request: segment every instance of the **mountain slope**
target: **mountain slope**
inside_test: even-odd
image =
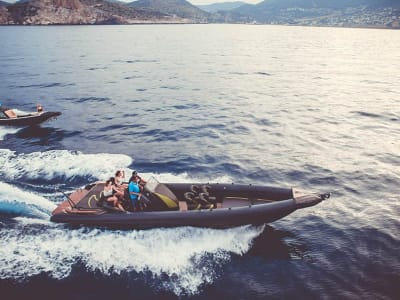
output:
[[[120,3],[101,0],[33,0],[21,3],[18,3],[4,7],[0,11],[0,24],[7,24],[44,25],[53,24],[124,24],[150,22],[182,22],[182,20],[159,12],[132,7]]]
[[[221,11],[230,11],[239,7],[246,4],[245,2],[237,1],[233,2],[231,2],[215,3],[207,5],[197,5],[199,8],[207,12],[213,13]]]
[[[360,27],[398,27],[400,16],[400,11],[398,11],[400,4],[400,0],[337,0],[333,1],[329,0],[266,0],[256,5],[244,5],[232,11],[260,23],[275,24],[290,24],[303,25]]]
[[[207,22],[209,15],[210,14],[204,11],[184,0],[140,0],[129,3],[128,6],[132,7],[149,9],[153,11],[157,11],[165,13],[171,15],[175,15],[182,18],[190,19],[196,22]]]
[[[328,0],[264,0],[264,1],[254,6],[259,9],[262,8],[276,9],[299,8],[310,9],[314,8],[325,9],[343,9],[351,7],[367,6],[368,7],[386,7],[391,6],[398,5],[400,1],[396,0],[334,0],[336,1]]]

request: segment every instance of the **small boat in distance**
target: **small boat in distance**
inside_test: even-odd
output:
[[[14,110],[4,106],[0,104],[0,125],[13,126],[31,126],[38,125],[44,122],[52,119],[57,117],[61,115],[61,112],[45,112],[40,104],[37,105],[37,112],[25,113],[20,114],[15,112]]]
[[[75,191],[52,212],[51,221],[78,226],[90,226],[112,228],[147,229],[151,228],[188,226],[214,228],[227,228],[251,224],[259,225],[275,221],[299,209],[315,205],[330,197],[330,193],[303,193],[291,188],[279,188],[253,185],[219,184],[165,183],[161,183],[152,177],[147,182],[143,189],[142,196],[143,208],[138,211],[124,211],[102,204],[102,194],[104,187],[104,183],[100,182],[88,185]]]

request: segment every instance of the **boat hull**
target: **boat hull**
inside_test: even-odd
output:
[[[11,126],[31,126],[38,125],[44,122],[48,121],[61,115],[61,112],[42,112],[44,113],[36,114],[32,114],[24,116],[19,116],[15,118],[0,118],[0,125]]]
[[[53,212],[51,222],[66,223],[75,226],[88,226],[114,228],[145,229],[164,227],[174,227],[187,226],[213,228],[227,228],[245,225],[259,225],[273,222],[286,216],[300,208],[315,205],[322,201],[324,197],[316,196],[306,203],[294,198],[292,189],[286,189],[255,186],[213,184],[211,189],[216,198],[221,197],[221,207],[217,208],[186,210],[151,211],[123,212],[113,210],[99,209],[89,200],[89,207],[82,210],[72,208],[64,202],[64,208],[60,207]],[[185,192],[191,187],[187,184],[166,184],[180,200]]]

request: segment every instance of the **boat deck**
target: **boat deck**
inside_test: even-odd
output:
[[[73,193],[69,195],[69,197],[75,205],[76,204],[77,204],[82,197],[84,197],[88,192],[89,191],[82,189],[80,189],[73,192]],[[63,201],[60,205],[59,204],[55,210],[54,210],[52,214],[54,215],[55,214],[64,212],[66,209],[71,207],[69,202],[67,201]]]

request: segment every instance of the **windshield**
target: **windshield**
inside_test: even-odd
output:
[[[145,186],[145,189],[152,193],[159,194],[166,196],[176,202],[177,204],[178,200],[175,194],[165,185],[161,183],[156,179],[154,177],[150,177]]]

